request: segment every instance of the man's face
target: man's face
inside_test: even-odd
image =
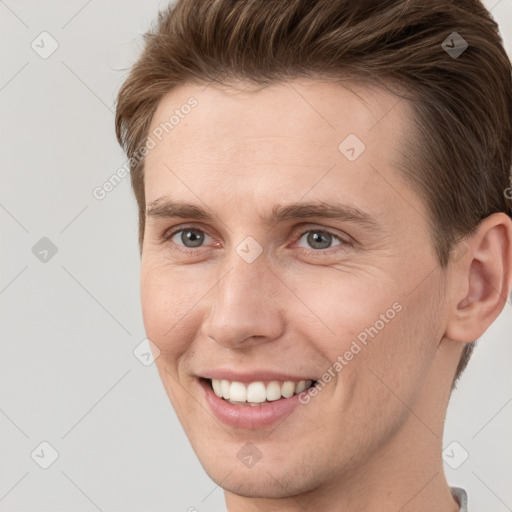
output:
[[[387,91],[352,86],[350,91],[342,86],[312,81],[295,81],[252,92],[209,86],[190,85],[174,90],[161,101],[149,129],[157,143],[146,158],[145,192],[147,211],[140,284],[146,334],[161,351],[156,363],[167,394],[200,461],[212,479],[236,494],[279,497],[330,485],[345,475],[354,475],[385,454],[395,435],[405,429],[415,405],[428,391],[424,386],[444,331],[443,280],[429,236],[426,205],[406,183],[396,167],[410,124],[410,106]],[[229,403],[211,390],[212,378],[224,379],[238,402],[246,389],[255,402],[267,391],[266,402],[256,406]],[[318,381],[315,396],[304,393],[275,400],[271,392],[282,391],[300,381]],[[173,217],[165,201],[185,203],[205,211],[211,218],[198,219],[189,211]],[[167,134],[160,127],[192,97],[198,102],[194,109],[181,109],[180,119]],[[316,206],[334,205],[341,209],[337,217],[321,215],[321,211],[299,210],[305,204]],[[289,215],[268,217],[287,206]]]

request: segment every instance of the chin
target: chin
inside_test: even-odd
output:
[[[290,460],[285,457],[272,461],[264,461],[265,456],[251,467],[247,467],[240,461],[235,453],[232,462],[228,463],[229,457],[225,451],[218,457],[212,453],[211,449],[202,456],[196,453],[203,468],[209,477],[218,485],[227,492],[250,498],[284,498],[303,494],[325,485],[329,472],[326,468],[321,466],[324,475],[314,470],[311,465],[307,465],[297,461]],[[240,449],[237,444],[236,451]]]

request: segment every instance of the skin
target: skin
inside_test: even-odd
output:
[[[212,84],[180,86],[162,99],[153,118],[150,132],[193,96],[199,104],[147,154],[145,170],[146,206],[163,197],[186,201],[208,210],[216,219],[211,223],[191,219],[146,217],[141,270],[141,298],[146,333],[160,351],[156,363],[163,385],[195,452],[209,476],[224,489],[228,510],[240,512],[263,510],[298,511],[458,511],[444,475],[441,456],[443,425],[455,369],[464,344],[478,338],[502,311],[511,285],[512,223],[505,214],[494,214],[483,221],[474,235],[463,243],[458,260],[441,269],[429,238],[428,213],[422,198],[406,184],[397,168],[404,138],[411,135],[411,107],[387,91],[353,84],[350,88],[313,80],[295,80],[252,92],[240,82],[237,90]],[[372,326],[396,302],[402,308],[308,404],[301,405],[276,426],[260,429],[241,429],[220,423],[212,414],[196,379],[210,368],[243,370],[265,369],[320,378],[365,328]],[[347,220],[318,218],[288,219],[269,226],[260,218],[275,205],[317,200],[340,203],[366,211],[379,225],[378,230]],[[350,134],[356,134],[367,148],[355,161],[349,161],[337,147]],[[187,252],[180,232],[165,240],[165,234],[192,226],[205,236],[202,245]],[[250,235],[264,250],[250,265],[237,254],[236,247]],[[248,441],[256,445],[263,456],[251,469],[240,462],[236,454]],[[312,244],[310,235],[328,229],[326,249]]]

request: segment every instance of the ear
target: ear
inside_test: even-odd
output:
[[[512,284],[512,219],[504,213],[495,213],[485,218],[478,226],[475,233],[461,243],[465,244],[465,252],[459,260],[451,262],[452,266],[450,300],[451,306],[445,334],[447,338],[457,341],[466,342],[471,342],[479,338],[499,315],[506,304]]]

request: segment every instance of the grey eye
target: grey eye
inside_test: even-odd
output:
[[[205,233],[197,229],[186,228],[179,231],[174,234],[171,240],[178,245],[182,245],[188,248],[195,248],[201,246],[205,239]],[[181,243],[178,243],[173,239],[178,236]]]
[[[330,233],[326,231],[318,230],[309,230],[302,235],[300,239],[301,241],[306,235],[306,240],[310,247],[314,249],[323,249],[330,248],[333,240],[340,240],[337,236]],[[339,243],[335,245],[341,245],[340,241]]]

